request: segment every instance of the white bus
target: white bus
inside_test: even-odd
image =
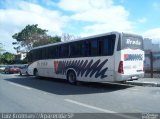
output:
[[[121,82],[129,80],[132,80],[140,78],[144,76],[143,65],[144,61],[143,40],[142,36],[131,34],[115,32],[108,33],[82,38],[72,41],[56,43],[38,47],[34,48],[29,52],[28,57],[30,64],[28,68],[28,73],[31,75],[56,78],[61,79],[67,79],[69,83],[74,84],[78,81],[95,82]]]

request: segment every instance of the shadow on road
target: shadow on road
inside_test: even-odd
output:
[[[10,78],[4,79],[4,80],[15,83],[25,86],[27,86],[36,89],[44,91],[49,93],[53,93],[59,95],[75,95],[84,94],[101,93],[105,93],[119,90],[123,90],[127,88],[133,87],[134,86],[124,85],[113,84],[103,83],[79,83],[81,84],[74,86],[76,85],[71,85],[65,80],[60,79],[46,78],[41,78],[39,79],[34,77],[18,76],[14,78]]]

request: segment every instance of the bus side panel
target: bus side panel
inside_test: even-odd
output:
[[[112,82],[114,81],[114,54],[113,56],[109,56],[93,57],[76,58],[64,59],[46,60],[40,60],[33,63],[28,67],[28,72],[30,75],[34,75],[34,69],[37,69],[39,76],[46,77],[58,78],[62,79],[66,79],[67,70],[69,69],[73,69],[75,71],[77,78],[77,80],[81,81],[92,82],[103,82],[107,81]]]
[[[71,70],[75,71],[77,78],[77,80],[82,81],[92,82],[96,82],[113,81],[114,79],[114,61],[113,57],[115,56],[107,56],[109,57],[104,56],[102,57],[90,57],[78,58],[62,59],[64,60],[60,59],[54,60],[54,62],[55,72],[58,77],[61,78],[65,79],[67,74],[67,71],[70,70]]]
[[[55,62],[52,60],[38,60],[40,61],[35,61],[35,62],[29,65],[28,70],[29,75],[34,75],[34,69],[37,69],[38,73],[39,76],[46,77],[58,78],[58,75],[55,74],[54,65],[53,63]]]
[[[41,60],[37,61],[37,69],[39,73],[39,76],[46,77],[57,78],[61,78],[60,75],[56,74],[55,71],[54,60],[50,59],[48,60]]]

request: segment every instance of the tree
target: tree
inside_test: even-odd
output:
[[[18,52],[22,49],[20,48],[24,48],[27,51],[31,50],[34,47],[47,44],[51,43],[60,42],[61,40],[61,38],[57,36],[53,37],[52,37],[48,35],[47,34],[47,30],[39,28],[38,29],[38,25],[37,24],[33,25],[28,25],[18,33],[15,33],[12,37],[12,38],[17,40],[17,42],[14,42],[11,44],[15,45],[19,45],[13,48],[18,51],[16,52]],[[57,39],[58,37],[58,41]]]
[[[35,47],[48,44],[52,43],[61,42],[61,38],[58,36],[53,37],[49,36],[47,37],[45,38],[47,39],[42,39],[33,43],[33,47]]]
[[[61,38],[62,38],[63,41],[69,41],[74,40],[80,38],[80,36],[70,35],[72,34],[63,33]]]
[[[13,64],[15,61],[15,55],[11,53],[7,52],[6,52],[2,54],[0,58],[0,63],[7,64]]]

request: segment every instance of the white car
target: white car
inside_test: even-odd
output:
[[[0,72],[4,72],[6,66],[4,65],[0,65]]]
[[[26,65],[22,65],[20,68],[20,73],[19,71],[20,75],[24,75],[22,74],[27,75],[28,75],[28,64],[24,64]]]

